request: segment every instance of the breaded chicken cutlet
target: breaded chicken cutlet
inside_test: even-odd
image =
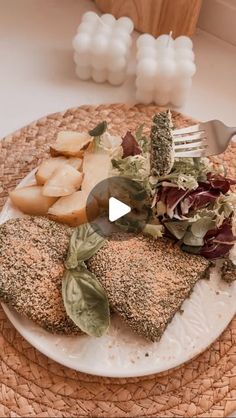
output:
[[[204,257],[186,254],[176,245],[166,239],[160,239],[154,240],[141,235],[132,237],[128,234],[125,241],[123,232],[114,240],[106,243],[87,263],[88,268],[93,272],[106,290],[110,305],[126,322],[136,333],[152,341],[158,341],[164,332],[167,326],[181,306],[184,301],[191,293],[197,281],[205,275],[210,264]]]
[[[68,249],[69,241],[72,231],[68,226],[59,224],[42,217],[24,217],[10,220],[0,226],[0,300],[6,303],[13,308],[19,313],[29,318],[43,328],[53,333],[70,334],[81,334],[80,330],[66,314],[61,294],[62,277],[64,272],[64,262]]]
[[[208,261],[201,257],[183,253],[180,248],[167,239],[154,240],[143,236],[120,233],[115,240],[107,241],[103,246],[87,263],[89,270],[95,274],[107,293],[111,309],[117,312],[135,332],[152,341],[159,340],[169,322],[180,308],[184,300],[190,295],[196,282],[203,276],[209,265]],[[70,334],[81,334],[80,329],[70,320],[65,311],[61,294],[61,287],[64,270],[64,262],[67,254],[72,228],[41,217],[28,217],[19,219],[13,219],[0,226],[0,299],[21,314],[29,318],[42,327],[53,333]]]

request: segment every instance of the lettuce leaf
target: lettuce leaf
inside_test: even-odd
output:
[[[144,234],[152,236],[155,239],[163,237],[164,231],[164,226],[160,224],[151,224],[147,223],[144,228],[143,231]]]
[[[135,136],[136,140],[141,148],[144,155],[145,154],[149,152],[150,152],[150,141],[143,133],[144,124],[141,124],[136,131]]]
[[[207,174],[212,168],[211,164],[209,163],[208,159],[188,158],[176,158],[173,167],[171,171],[168,175],[162,176],[157,179],[158,183],[157,182],[157,187],[162,185],[164,181],[165,182],[169,182],[169,187],[177,187],[181,189],[190,190],[195,190],[198,186],[198,181],[207,181]]]
[[[116,159],[112,159],[113,171],[114,175],[118,175],[129,178],[133,180],[141,183],[145,189],[150,190],[149,177],[150,170],[149,159],[142,155],[134,155],[136,156],[131,156],[124,158]]]

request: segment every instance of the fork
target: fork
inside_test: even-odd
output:
[[[235,134],[236,136],[236,128],[226,126],[220,121],[216,120],[212,120],[207,122],[201,123],[184,128],[180,129],[173,130],[175,157],[204,157],[221,154],[225,151],[230,141]]]

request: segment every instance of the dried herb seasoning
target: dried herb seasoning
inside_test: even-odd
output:
[[[155,115],[153,119],[153,124],[151,128],[151,136],[150,134],[151,142],[151,153],[150,157],[151,167],[151,175],[158,177],[169,173],[170,172],[174,162],[174,151],[172,131],[172,126],[170,110],[165,112],[161,112]]]

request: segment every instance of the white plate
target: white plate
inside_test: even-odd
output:
[[[161,372],[180,365],[204,351],[223,331],[235,314],[236,283],[228,285],[220,280],[216,270],[209,281],[201,280],[197,283],[190,298],[184,302],[183,307],[184,313],[177,313],[158,343],[150,343],[131,332],[128,327],[123,324],[118,317],[113,318],[111,326],[107,335],[100,338],[85,336],[72,337],[51,335],[30,321],[22,317],[3,304],[3,308],[6,314],[19,333],[30,343],[45,355],[61,364],[76,370],[96,375],[114,377],[128,377],[141,376]],[[13,217],[22,216],[21,212],[17,211],[8,200],[0,216],[0,224]],[[21,186],[31,183],[34,177],[32,172],[21,182]]]

